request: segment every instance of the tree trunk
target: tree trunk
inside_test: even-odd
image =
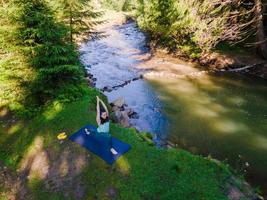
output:
[[[256,31],[257,48],[259,52],[264,59],[267,59],[267,45],[264,31],[263,18],[263,8],[262,1],[260,0],[255,0],[255,9],[256,23]]]
[[[70,19],[69,23],[71,24],[69,24],[70,28],[70,42],[73,43],[73,19],[71,5],[70,6],[70,16],[69,21]]]

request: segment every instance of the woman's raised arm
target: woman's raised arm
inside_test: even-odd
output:
[[[96,121],[99,126],[101,124],[100,115],[100,109],[99,102],[99,98],[97,95],[96,99],[97,97],[97,101],[96,112],[97,110],[96,117]]]
[[[107,113],[108,117],[109,115],[109,113],[107,107],[104,102],[100,99],[99,100],[100,102],[104,108],[106,113]]]

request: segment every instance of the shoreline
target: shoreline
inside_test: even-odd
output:
[[[217,50],[212,51],[207,53],[203,53],[199,58],[194,59],[190,58],[186,55],[178,51],[173,52],[169,52],[167,48],[163,48],[155,44],[154,40],[147,40],[147,44],[152,54],[157,54],[159,53],[172,58],[173,59],[177,59],[177,63],[178,62],[182,61],[195,66],[198,66],[199,69],[220,72],[224,72],[226,71],[245,74],[247,75],[256,77],[267,80],[267,61],[261,58],[253,52],[245,52],[241,53],[230,50],[229,52],[224,52]],[[126,17],[126,22],[130,20],[134,21],[138,25],[134,16],[128,13],[123,13]],[[147,33],[143,32],[149,37]]]
[[[33,118],[23,119],[13,117],[12,113],[0,112],[0,199],[56,199],[60,200],[67,199],[82,199],[87,198],[92,199],[150,199],[228,199],[232,200],[251,199],[259,200],[263,199],[251,185],[245,181],[242,175],[225,163],[209,156],[197,155],[178,147],[174,143],[175,148],[156,148],[152,134],[139,131],[126,125],[111,123],[111,130],[112,136],[130,145],[131,149],[128,153],[120,157],[112,166],[108,165],[90,151],[67,139],[61,141],[58,136],[62,134],[70,136],[88,124],[96,125],[96,97],[100,96],[106,103],[108,94],[95,87],[96,80],[90,72],[90,66],[84,66],[85,75],[88,85],[83,84],[85,93],[73,101],[60,101],[56,100],[45,105]],[[180,60],[170,65],[173,57],[158,53],[155,57],[152,53],[148,52],[136,57],[145,64],[140,67],[141,75],[113,88],[106,88],[107,90],[121,87],[141,78],[149,79],[154,77],[170,75],[176,76],[196,76],[207,73],[193,63],[189,64]],[[118,99],[108,105],[109,109],[119,113],[128,120],[131,115],[136,115],[131,106],[128,107],[124,99]],[[112,26],[119,26],[127,22],[127,18],[121,18],[120,14],[121,21],[109,21],[104,26],[99,26],[99,30],[104,30]],[[150,62],[154,63],[153,68],[149,68]],[[140,108],[139,102],[135,108]],[[105,60],[101,58],[98,62]],[[96,61],[93,57],[89,59]]]
[[[143,77],[148,79],[152,77],[165,76],[172,74],[179,76],[189,76],[191,75],[196,76],[204,74],[211,71],[211,69],[209,68],[201,68],[204,66],[200,66],[199,63],[194,62],[190,61],[185,61],[173,56],[173,55],[167,53],[163,50],[155,49],[150,49],[151,51],[140,58],[139,59],[144,61],[144,63],[149,62],[162,63],[159,65],[154,65],[153,69],[149,68],[149,69],[145,67],[147,66],[151,66],[151,63],[146,65],[142,65],[139,69],[144,71]],[[110,26],[114,26],[121,25],[128,22],[126,17],[125,16],[125,21],[121,20],[120,22],[113,24],[111,22],[106,24],[106,25],[101,27],[101,30],[106,29]],[[151,137],[146,134],[140,134],[140,136],[144,141],[148,143],[156,146]],[[171,66],[171,68],[169,68],[163,67],[171,61],[178,65],[175,65]],[[104,87],[103,89],[102,87],[102,92],[105,91],[110,92],[113,88]],[[167,144],[172,148],[176,148],[178,147],[174,144],[170,143],[171,145]],[[248,185],[248,183],[244,181],[241,182],[245,185]],[[93,77],[90,73],[89,75],[93,80]],[[91,81],[93,82],[93,86],[95,86],[95,81]],[[187,66],[186,70],[183,66]],[[220,71],[218,70],[212,69],[215,71]],[[122,126],[124,124],[118,123]],[[222,162],[217,160],[216,160],[216,162]],[[153,72],[155,74],[150,74]],[[123,84],[121,87],[125,86]],[[206,157],[202,156],[204,157],[202,158],[208,158]],[[115,87],[119,87],[121,86],[117,86]],[[86,71],[89,72],[90,70]],[[128,84],[128,81],[127,83],[124,84]]]

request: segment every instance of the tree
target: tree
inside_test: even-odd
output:
[[[27,60],[26,56],[22,52],[20,44],[19,46],[18,34],[18,30],[20,27],[19,23],[14,19],[14,14],[17,10],[16,4],[10,0],[0,1],[0,107],[8,107],[12,110],[16,110],[20,109],[24,107],[22,102],[24,102],[26,98],[29,94],[28,90],[26,86],[31,84],[34,79],[35,75],[35,71],[30,67],[26,60]]]
[[[55,99],[68,100],[72,100],[83,95],[85,90],[84,70],[79,60],[79,55],[73,44],[67,42],[68,28],[61,23],[57,22],[53,11],[50,9],[45,0],[13,0],[8,2],[6,11],[1,8],[0,31],[0,55],[1,59],[0,66],[1,78],[0,76],[1,104],[8,107],[13,110],[32,110]]]
[[[230,1],[216,0],[164,0],[139,0],[139,9],[137,21],[141,28],[150,33],[151,37],[160,44],[173,50],[177,49],[181,52],[191,57],[200,56],[202,52],[207,52],[217,47],[219,43],[224,42],[230,43],[234,45],[238,43],[244,46],[254,42],[253,45],[258,47],[260,54],[267,59],[267,47],[263,24],[263,6],[261,0],[234,0]]]
[[[52,11],[46,4],[44,0],[23,0],[16,3],[19,5],[17,21],[21,24],[19,31],[19,40],[23,50],[23,53],[28,56],[28,61],[32,67],[36,70],[37,74],[36,79],[32,85],[32,91],[34,96],[38,99],[38,103],[44,103],[51,99],[55,98],[60,95],[62,90],[68,95],[68,91],[80,94],[79,87],[83,79],[83,70],[79,60],[78,54],[75,50],[75,48],[72,44],[68,44],[66,41],[68,31],[63,24],[57,23]],[[70,94],[74,96],[78,94]]]
[[[262,0],[255,0],[255,10],[256,34],[256,44],[259,51],[259,52],[263,58],[267,59],[267,47],[266,38],[264,30],[263,19],[263,15],[264,11],[262,2],[260,1]]]
[[[78,36],[84,39],[95,34],[97,33],[93,30],[93,29],[96,24],[100,23],[100,21],[95,21],[96,18],[101,16],[103,14],[100,12],[94,11],[92,6],[90,6],[90,0],[59,0],[58,11],[59,9],[59,18],[67,25],[69,33],[69,39],[71,43],[73,43],[76,36]]]

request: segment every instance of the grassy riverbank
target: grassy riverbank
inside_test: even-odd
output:
[[[132,146],[131,151],[117,161],[113,166],[109,166],[97,157],[79,146],[67,140],[62,144],[56,139],[58,133],[64,131],[69,135],[87,124],[95,124],[95,118],[94,103],[89,96],[83,99],[66,105],[58,103],[48,108],[41,114],[29,121],[23,121],[10,118],[2,113],[0,131],[0,160],[5,161],[0,165],[1,172],[5,171],[0,177],[0,182],[5,184],[0,185],[0,199],[8,199],[17,195],[18,198],[49,199],[108,199],[113,196],[118,199],[227,199],[223,193],[224,183],[226,179],[230,174],[226,167],[199,156],[195,156],[185,151],[172,149],[168,150],[158,149],[142,141],[134,129],[126,129],[113,124],[111,128],[112,134]]]

